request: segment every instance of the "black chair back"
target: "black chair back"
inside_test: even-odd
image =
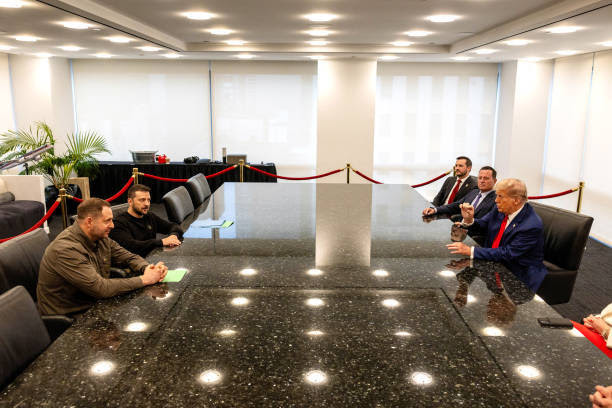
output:
[[[0,244],[0,294],[18,285],[24,286],[34,300],[36,298],[36,289],[38,278],[39,266],[49,241],[47,234],[43,229],[38,229]]]
[[[539,203],[529,202],[543,222],[544,246],[544,263],[548,270],[548,272],[537,293],[550,305],[566,303],[570,300],[574,285],[593,221],[592,217]]]
[[[539,203],[529,202],[543,221],[543,231],[545,240],[544,249],[544,256],[545,260],[561,268],[571,270],[577,270],[580,265],[593,221],[592,217]]]
[[[203,174],[200,173],[190,178],[186,183],[186,186],[190,195],[194,207],[200,206],[204,201],[207,198],[211,195],[211,191],[207,180]]]
[[[113,217],[115,218],[119,215],[126,212],[129,208],[129,204],[127,203],[122,203],[124,204],[120,204],[111,206],[112,214],[113,212]]]
[[[10,382],[50,344],[50,338],[33,301],[24,287],[18,286],[0,295],[0,343],[3,347],[0,347],[0,389]]]
[[[171,221],[179,224],[194,212],[194,207],[190,197],[189,193],[185,187],[181,186],[170,191],[163,196],[162,199],[164,203],[168,218]]]

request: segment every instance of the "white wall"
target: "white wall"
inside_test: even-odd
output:
[[[500,87],[500,98],[498,120],[498,128],[495,158],[495,167],[498,172],[498,179],[513,177],[526,181],[529,195],[540,195],[542,182],[542,172],[546,135],[548,109],[553,63],[549,61],[541,62],[512,61],[503,63]]]
[[[27,129],[37,121],[45,121],[53,130],[59,152],[63,151],[66,134],[74,132],[74,122],[72,92],[69,61],[63,58],[43,58],[14,55],[10,55],[9,60],[12,78],[12,85],[16,124],[17,129]]]
[[[369,176],[373,175],[373,151],[376,85],[376,61],[352,60],[318,60],[317,144],[317,174],[340,168],[349,163],[354,168]],[[317,181],[326,183],[346,182],[345,171]],[[353,173],[351,177],[351,183],[370,183]]]
[[[12,96],[10,84],[10,75],[8,55],[0,53],[0,134],[15,127],[14,120],[14,114]]]

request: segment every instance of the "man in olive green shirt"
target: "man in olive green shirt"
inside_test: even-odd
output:
[[[73,314],[81,312],[92,306],[97,299],[110,297],[162,281],[167,273],[167,267],[161,262],[155,265],[149,265],[143,258],[128,251],[107,236],[113,227],[113,216],[109,203],[96,197],[84,201],[77,207],[77,222],[60,233],[47,248],[41,262],[37,287],[38,307],[42,315],[57,314]],[[127,267],[143,275],[130,278],[109,279],[111,266]]]

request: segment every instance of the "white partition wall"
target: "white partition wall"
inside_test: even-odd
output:
[[[0,134],[15,127],[14,120],[14,114],[12,98],[12,91],[10,85],[10,75],[8,55],[0,53]]]
[[[474,169],[492,163],[493,154],[498,65],[493,64],[425,63],[378,63],[376,105],[376,125],[374,147],[374,177],[388,183],[412,184],[424,181],[451,168],[458,155],[467,155],[474,161]],[[439,188],[439,183],[418,190],[430,199]]]
[[[100,156],[101,160],[131,160],[130,150],[156,150],[167,155],[173,161],[181,161],[188,156],[211,157],[210,113],[209,64],[205,61],[85,60],[74,60],[73,64],[76,119],[79,130],[95,130],[104,136],[109,143],[112,154]]]
[[[373,173],[372,156],[374,133],[376,68],[376,61],[360,60],[320,60],[318,64],[318,115],[317,174],[344,167],[348,163],[356,169],[369,176]],[[345,172],[318,180],[320,182],[346,182]],[[355,174],[351,174],[351,183],[370,183]]]
[[[213,61],[212,66],[212,75],[213,155],[215,159],[221,159],[221,148],[226,147],[228,153],[243,153],[251,163],[272,162],[276,164],[278,174],[286,176],[305,176],[314,174],[316,158],[316,97],[317,93],[316,78],[316,62],[263,62],[241,61]]]

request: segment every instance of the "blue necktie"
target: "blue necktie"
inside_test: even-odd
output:
[[[475,209],[477,207],[482,196],[482,195],[483,194],[479,193],[474,201],[473,201],[472,205]]]

